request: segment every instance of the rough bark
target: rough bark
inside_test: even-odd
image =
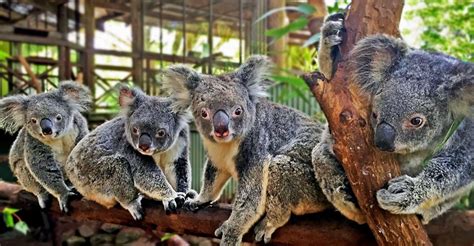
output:
[[[231,211],[231,206],[227,204],[221,204],[201,210],[197,213],[180,211],[178,214],[166,215],[162,207],[161,203],[147,200],[143,201],[145,216],[142,221],[134,221],[127,211],[117,206],[111,209],[107,209],[93,202],[75,198],[70,204],[70,215],[65,215],[60,212],[58,204],[54,199],[48,212],[54,220],[72,219],[78,221],[93,220],[144,228],[156,228],[163,232],[173,232],[181,234],[189,234],[210,237],[214,237],[214,230],[227,219]],[[283,227],[276,230],[270,245],[365,245],[376,245],[374,238],[367,226],[360,226],[344,218],[338,212],[329,211],[310,215],[294,217]],[[435,245],[472,245],[474,241],[474,211],[454,212],[446,214],[430,223],[426,228]],[[33,225],[31,219],[39,219],[40,210],[35,197],[31,194],[20,190],[20,186],[10,183],[0,182],[0,210],[7,206],[21,209],[21,212],[31,216],[21,216],[28,224]],[[244,237],[244,241],[253,242],[253,234],[249,233]]]
[[[349,52],[357,41],[366,36],[377,33],[384,33],[396,36],[399,35],[398,27],[404,3],[402,0],[395,1],[389,0],[354,0],[346,17],[345,26],[347,31],[341,46],[342,59],[338,66],[335,74],[331,81],[318,80],[318,75],[314,73],[306,76],[305,78],[327,118],[330,128],[335,140],[334,150],[336,155],[341,162],[349,179],[353,190],[360,206],[367,217],[367,223],[372,231],[379,245],[431,245],[429,239],[421,223],[415,215],[395,215],[379,208],[375,196],[376,191],[383,187],[390,179],[400,175],[400,168],[393,155],[379,151],[373,146],[373,133],[369,123],[369,105],[366,96],[361,94],[349,77],[349,72],[346,63]]]

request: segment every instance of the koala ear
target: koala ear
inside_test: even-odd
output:
[[[474,64],[466,62],[460,62],[459,64],[455,65],[456,67],[452,73],[452,77],[451,75],[448,82],[440,87],[447,93],[448,97],[448,102],[451,109],[456,115],[468,116],[470,117],[474,116]]]
[[[29,99],[26,95],[18,95],[16,96],[10,96],[0,100],[0,127],[6,131],[13,134],[26,123],[26,114],[27,106]]]
[[[139,89],[137,88],[130,88],[125,84],[121,84],[119,87],[119,104],[122,110],[129,111],[135,109],[138,104],[139,104],[141,100],[143,100],[146,95]]]
[[[349,58],[352,80],[359,84],[360,87],[371,94],[375,94],[379,88],[379,87],[390,70],[409,50],[408,46],[400,39],[381,34],[368,37],[361,40],[357,43],[351,53]]]
[[[268,79],[269,74],[272,67],[272,62],[268,57],[260,55],[255,55],[248,58],[246,62],[240,66],[238,70],[235,73],[235,77],[239,79],[247,88],[250,96],[253,101],[268,96],[266,90],[270,83]]]
[[[58,92],[65,100],[70,102],[81,112],[87,111],[90,107],[92,103],[90,92],[88,88],[76,82],[70,81],[65,81],[60,83],[58,88]]]
[[[202,79],[201,75],[191,68],[183,65],[173,65],[164,71],[163,76],[163,88],[169,92],[172,100],[172,105],[173,111],[177,112],[186,110],[190,106],[191,102],[191,94],[193,90],[197,88]]]

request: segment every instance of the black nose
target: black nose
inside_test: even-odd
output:
[[[149,134],[144,133],[143,135],[142,133],[139,139],[139,143],[138,146],[141,150],[146,151],[151,148],[152,140]]]
[[[43,118],[40,122],[40,126],[44,135],[51,135],[52,133],[52,129],[53,125],[52,121],[47,118]]]
[[[229,116],[222,110],[220,110],[215,113],[213,118],[214,134],[218,137],[224,137],[228,136],[229,132],[229,127],[228,129],[229,123]]]
[[[387,151],[391,152],[394,151],[394,144],[396,135],[396,131],[395,130],[391,125],[384,122],[381,122],[377,127],[375,133],[375,139],[374,139],[376,147],[383,151]]]

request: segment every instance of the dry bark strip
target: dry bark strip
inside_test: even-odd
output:
[[[347,57],[356,42],[366,36],[378,33],[385,33],[390,35],[399,36],[398,27],[404,3],[400,0],[355,0],[352,4],[347,14],[345,22],[346,31],[343,43],[340,48],[342,57],[334,76],[330,81],[320,80],[317,73],[306,75],[305,78],[326,117],[335,140],[334,150],[336,155],[341,162],[348,177],[359,204],[367,217],[367,223],[372,231],[379,245],[432,245],[419,219],[414,215],[395,215],[383,210],[378,207],[375,195],[376,191],[383,187],[390,179],[400,175],[400,169],[394,155],[378,151],[373,145],[373,133],[369,123],[369,106],[366,94],[362,95],[348,76]]]
[[[62,214],[59,209],[58,203],[54,200],[48,212],[54,219],[83,221],[92,220],[142,228],[146,229],[155,228],[163,232],[173,232],[209,237],[214,237],[214,230],[230,216],[231,208],[230,204],[221,204],[200,210],[196,213],[190,212],[182,212],[178,214],[166,215],[160,202],[144,200],[143,205],[145,213],[144,221],[134,221],[128,212],[118,206],[107,209],[93,202],[80,199],[71,201],[70,207],[71,213],[67,215]],[[329,211],[312,215],[293,217],[289,223],[276,231],[270,245],[357,245],[376,245],[374,238],[368,227],[358,225],[344,218],[338,212]],[[465,212],[451,212],[432,222],[426,228],[431,238],[436,245],[472,245],[474,241],[474,210]],[[39,214],[39,208],[35,197],[31,194],[20,190],[18,185],[0,182],[0,210],[6,206],[23,209],[19,211],[30,214]],[[248,233],[243,239],[247,242],[253,242],[253,233]],[[30,216],[21,217],[29,224],[33,222],[28,219],[34,219]]]

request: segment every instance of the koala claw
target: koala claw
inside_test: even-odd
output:
[[[143,212],[141,208],[140,209],[132,210],[129,211],[132,216],[134,220],[138,221],[143,219]]]
[[[227,221],[225,221],[217,230],[216,228],[215,235],[217,237],[221,237],[220,245],[240,245],[242,241],[242,235],[235,235],[235,233],[232,233],[233,230],[231,226],[229,226]]]
[[[271,236],[272,234],[270,229],[266,228],[266,223],[265,223],[262,221],[256,226],[254,230],[255,236],[255,241],[260,242],[263,240],[264,243],[267,244],[271,241]]]
[[[175,200],[177,207],[177,208],[181,208],[183,206],[186,199],[186,194],[182,192],[177,192],[177,196],[176,196]]]
[[[183,206],[186,210],[194,212],[205,207],[206,207],[212,203],[210,202],[203,202],[205,203],[200,202],[195,199],[188,199],[190,200],[186,200]]]
[[[61,196],[58,200],[60,208],[61,211],[66,214],[69,212],[68,207],[69,198],[72,196],[76,196],[77,194],[71,191],[70,191],[65,194],[61,195]]]
[[[176,198],[171,200],[165,201],[167,200],[162,200],[165,211],[165,213],[168,215],[174,213],[178,212],[177,211],[178,206],[176,200],[179,196]]]

